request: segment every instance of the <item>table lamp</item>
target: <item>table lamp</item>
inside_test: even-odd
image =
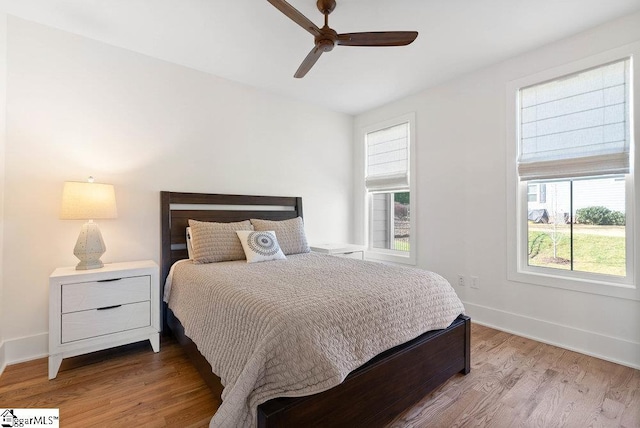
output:
[[[74,249],[74,255],[81,261],[76,265],[76,270],[89,270],[103,267],[103,263],[100,258],[106,250],[102,236],[97,224],[92,221],[96,219],[111,219],[117,217],[117,213],[114,186],[109,184],[94,183],[90,176],[88,182],[65,182],[64,185],[60,218],[71,220],[89,220],[83,225]]]

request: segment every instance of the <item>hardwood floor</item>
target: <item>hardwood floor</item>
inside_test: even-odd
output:
[[[442,386],[395,420],[391,427],[555,427],[640,427],[640,371],[503,332],[472,324],[472,362],[471,373],[466,376],[458,375]]]
[[[640,427],[640,371],[474,324],[472,328],[472,371],[468,376],[457,375],[395,420],[390,427],[573,427]],[[219,404],[219,398],[211,393],[173,338],[164,337],[160,353],[154,354],[147,342],[64,360],[57,378],[51,381],[47,380],[47,359],[42,359],[7,367],[0,379],[0,408],[60,408],[61,427],[101,427],[129,425],[151,427],[206,427]]]
[[[63,360],[57,377],[49,382],[47,359],[41,359],[7,367],[0,378],[0,408],[60,408],[60,427],[102,427],[125,426],[164,427],[206,427],[219,404],[219,398],[214,397],[175,340],[163,336],[160,353],[154,354],[148,341]]]

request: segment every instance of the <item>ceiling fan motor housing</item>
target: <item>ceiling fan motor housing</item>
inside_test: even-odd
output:
[[[324,52],[328,52],[334,49],[338,35],[336,31],[326,26],[320,29],[321,34],[315,38],[315,43],[317,48],[321,49]]]
[[[323,51],[324,52],[328,52],[334,49],[335,43],[333,40],[327,39],[319,39],[316,43],[316,47]]]

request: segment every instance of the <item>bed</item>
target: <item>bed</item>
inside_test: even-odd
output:
[[[470,319],[461,314],[448,328],[426,332],[411,340],[383,352],[352,372],[338,385],[320,393],[294,398],[273,398],[259,405],[255,423],[260,427],[289,426],[347,426],[381,425],[418,401],[457,373],[467,374],[470,369]],[[302,198],[286,197],[232,195],[161,192],[161,263],[162,279],[167,278],[171,266],[179,260],[187,259],[185,232],[189,219],[220,222],[233,222],[254,218],[273,220],[287,220],[302,216]],[[165,326],[169,328],[183,346],[207,383],[217,395],[221,390],[220,380],[213,374],[211,366],[198,350],[198,346],[184,333],[184,326],[166,305],[164,309]]]

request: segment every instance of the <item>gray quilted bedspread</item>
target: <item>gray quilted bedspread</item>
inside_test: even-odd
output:
[[[244,261],[226,262],[197,265],[187,261],[174,265],[170,291],[165,298],[185,328],[185,332],[196,344],[224,385],[222,404],[210,422],[212,427],[256,426],[256,406],[270,399],[281,396],[303,396],[323,391],[341,383],[348,374],[381,352],[408,341],[429,330],[446,328],[465,309],[450,284],[440,276],[430,271],[308,253],[290,256],[285,260],[249,264]]]

